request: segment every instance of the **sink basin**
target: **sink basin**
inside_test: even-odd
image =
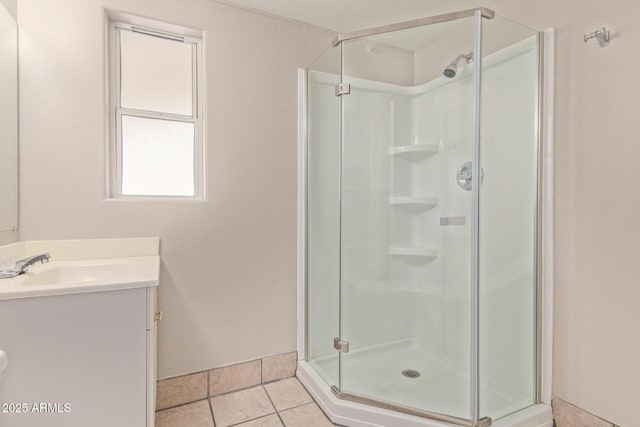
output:
[[[28,286],[53,285],[60,283],[75,284],[93,282],[108,278],[115,278],[135,274],[135,263],[127,259],[122,260],[118,259],[117,261],[105,261],[101,263],[77,263],[77,265],[59,265],[62,263],[53,263],[49,266],[45,266],[41,268],[33,268],[24,274],[23,285]]]
[[[142,256],[132,257],[74,260],[52,261],[46,264],[37,264],[29,268],[27,272],[13,278],[0,280],[0,300],[4,299],[85,292],[122,289],[157,285],[159,273],[159,256]]]

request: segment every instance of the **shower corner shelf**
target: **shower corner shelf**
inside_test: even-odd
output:
[[[395,256],[418,257],[423,258],[429,260],[435,260],[438,256],[438,250],[433,248],[426,247],[412,246],[388,246],[388,254]]]
[[[409,160],[419,160],[438,153],[439,151],[439,144],[412,144],[414,145],[398,146],[393,146],[389,147],[389,155],[398,157]]]
[[[423,209],[429,209],[434,207],[438,205],[438,198],[434,196],[405,196],[397,197],[391,196],[393,197],[389,197],[389,206],[401,206],[412,207]]]

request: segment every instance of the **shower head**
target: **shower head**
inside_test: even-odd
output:
[[[465,59],[467,64],[471,62],[473,58],[473,53],[471,52],[467,54],[461,54],[456,57],[443,71],[443,75],[448,78],[452,78],[456,76],[457,72],[457,64],[461,59]]]
[[[457,72],[457,63],[454,61],[445,68],[443,73],[445,77],[450,78],[456,77],[455,76]]]

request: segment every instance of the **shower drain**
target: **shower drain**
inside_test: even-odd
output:
[[[409,378],[417,378],[421,375],[419,371],[411,369],[407,369],[402,371],[402,375]]]

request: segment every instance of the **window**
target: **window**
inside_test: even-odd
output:
[[[203,194],[202,63],[202,39],[156,29],[136,26],[129,23],[111,22],[110,71],[111,120],[110,133],[111,153],[110,178],[110,196],[115,197],[142,196],[164,196],[201,198]]]

